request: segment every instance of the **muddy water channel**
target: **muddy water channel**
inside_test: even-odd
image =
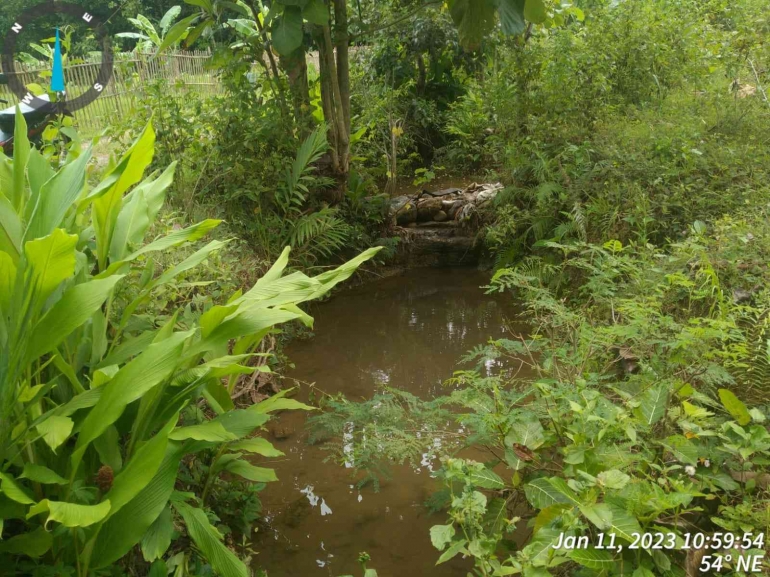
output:
[[[351,469],[324,460],[329,454],[320,446],[308,445],[304,426],[306,414],[284,413],[273,427],[273,444],[287,455],[272,462],[280,481],[272,484],[261,494],[267,523],[256,537],[254,565],[266,569],[270,577],[333,576],[362,573],[357,563],[358,552],[367,551],[380,577],[450,577],[467,575],[468,565],[461,560],[434,567],[438,554],[429,541],[429,527],[444,522],[443,514],[430,515],[423,504],[439,485],[430,476],[430,468],[439,464],[425,459],[419,468],[394,467],[392,480],[383,479],[378,493],[368,486],[359,491]],[[506,319],[514,316],[509,296],[488,296],[480,287],[488,283],[488,275],[472,269],[418,269],[340,294],[311,311],[315,319],[315,337],[291,344],[286,353],[297,367],[286,375],[300,381],[311,382],[327,393],[343,392],[350,400],[370,398],[380,385],[396,386],[426,399],[442,393],[442,382],[453,374],[459,358],[472,347],[505,334]],[[305,386],[299,398],[308,394]]]

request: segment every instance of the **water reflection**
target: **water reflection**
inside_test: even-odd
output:
[[[423,504],[438,487],[429,474],[437,467],[442,444],[436,440],[415,469],[395,466],[392,479],[383,479],[380,492],[357,488],[351,469],[353,430],[350,423],[343,432],[345,467],[323,461],[328,454],[319,447],[305,444],[304,413],[282,414],[279,425],[282,437],[270,440],[289,457],[275,466],[279,479],[262,494],[270,529],[257,538],[255,565],[266,569],[270,577],[359,574],[358,553],[367,550],[380,577],[457,577],[466,575],[467,565],[459,561],[435,567],[437,553],[430,543],[429,526],[444,522],[440,516],[430,517]],[[400,388],[426,399],[444,393],[442,382],[451,376],[459,358],[472,348],[503,335],[508,298],[490,297],[477,287],[488,283],[486,274],[464,269],[417,270],[339,295],[314,309],[316,337],[293,344],[287,352],[297,368],[288,376],[313,384],[326,393],[342,392],[351,400],[370,398],[378,387],[386,385]],[[496,368],[494,360],[486,370]]]

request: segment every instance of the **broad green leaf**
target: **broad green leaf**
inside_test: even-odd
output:
[[[185,0],[186,3],[192,5],[200,7],[204,9],[205,11],[210,13],[213,12],[213,7],[212,0]]]
[[[148,575],[148,577],[168,577],[169,572],[165,561],[161,559],[156,559],[153,563],[150,568]]]
[[[474,49],[479,46],[484,36],[493,29],[495,22],[495,4],[490,0],[448,0],[449,11],[458,31],[461,43],[469,49]]]
[[[39,558],[49,551],[53,543],[53,534],[41,526],[30,532],[26,532],[3,541],[0,541],[0,552],[12,555],[24,555],[33,558]]]
[[[277,449],[267,440],[259,437],[248,439],[233,443],[228,446],[228,449],[235,451],[243,451],[255,454],[259,454],[268,457],[275,457],[284,456],[283,452]]]
[[[13,186],[10,192],[9,198],[15,207],[18,213],[22,213],[23,206],[26,200],[25,195],[26,171],[29,158],[31,145],[28,136],[28,127],[19,105],[17,105],[15,110],[13,152]]]
[[[17,268],[10,255],[5,252],[0,252],[0,323],[2,323],[4,318],[8,316],[8,308],[10,304],[12,294],[16,280]]]
[[[153,478],[132,500],[104,523],[96,538],[96,543],[93,548],[92,567],[96,569],[112,564],[123,556],[142,539],[146,532],[166,507],[176,481],[179,465],[183,456],[187,453],[186,443],[169,442],[163,462]]]
[[[131,262],[140,256],[152,252],[163,251],[169,248],[196,241],[218,226],[223,221],[212,219],[207,219],[184,229],[175,231],[150,243],[143,246],[123,259],[116,262],[111,262],[109,268],[97,276],[97,278],[103,278],[114,274],[122,267],[126,264]]]
[[[116,275],[100,280],[94,280],[74,286],[65,291],[62,297],[42,318],[32,330],[27,347],[27,362],[33,361],[44,354],[52,351],[73,331],[88,320],[103,304],[116,284],[122,279],[122,275]]]
[[[279,324],[297,319],[301,316],[293,312],[258,306],[242,305],[238,311],[222,322],[206,337],[202,339],[187,352],[191,358],[208,351],[219,350],[234,339],[255,334],[266,329],[270,329]]]
[[[110,425],[101,435],[94,440],[93,445],[99,456],[101,463],[110,467],[115,472],[120,472],[123,466],[121,449],[120,444],[120,436],[115,425]],[[92,387],[100,386],[99,379],[95,378],[92,384]],[[103,371],[98,371],[95,376],[104,374]]]
[[[108,257],[117,219],[122,203],[123,194],[132,186],[140,181],[147,166],[151,163],[154,153],[155,134],[151,123],[148,123],[140,136],[126,153],[116,167],[110,172],[96,189],[90,193],[85,200],[93,202],[92,213],[97,244],[97,253],[100,271],[106,269]]]
[[[214,240],[185,259],[180,263],[166,270],[153,282],[151,286],[156,287],[167,283],[180,274],[198,265],[206,259],[212,253],[219,250],[226,245],[224,242]]]
[[[600,486],[606,489],[621,489],[627,485],[631,478],[630,476],[616,469],[611,469],[613,470],[603,471],[597,475],[597,479]]]
[[[651,555],[656,566],[663,574],[667,574],[671,568],[671,560],[667,554],[660,550],[655,549],[651,551]]]
[[[749,413],[751,417],[754,422],[761,423],[765,422],[766,418],[764,414],[761,410],[755,407],[751,409],[750,408]]]
[[[514,424],[505,439],[506,447],[516,443],[522,445],[532,450],[534,450],[541,446],[545,441],[544,434],[544,430],[541,424],[538,420],[533,420]]]
[[[548,528],[543,528],[537,533],[523,551],[528,554],[534,566],[543,566],[555,551],[554,546],[559,540],[562,533],[554,529]]]
[[[507,506],[507,501],[499,496],[490,500],[487,505],[487,510],[483,519],[483,523],[487,529],[493,533],[497,533],[502,532],[506,524]]]
[[[93,410],[89,412],[82,424],[75,449],[71,458],[73,471],[75,470],[89,444],[120,417],[127,405],[139,399],[149,391],[171,375],[179,362],[185,342],[191,337],[192,331],[175,334],[167,339],[151,345],[141,354],[118,371],[111,381],[102,387],[103,391],[101,397]]]
[[[751,422],[751,416],[745,404],[737,398],[735,394],[726,389],[719,389],[718,392],[720,399],[724,407],[737,422],[742,426],[744,426]]]
[[[525,4],[525,0],[500,0],[498,8],[502,29],[505,34],[512,35],[520,34],[525,31],[526,27],[524,12]]]
[[[485,467],[484,469],[471,471],[469,477],[470,482],[479,487],[489,489],[502,489],[505,485],[502,479],[493,471]]]
[[[225,469],[230,472],[251,481],[258,482],[273,482],[278,480],[274,470],[272,469],[254,466],[247,462],[239,459],[240,460],[234,460],[227,464]]]
[[[142,553],[145,561],[150,562],[161,559],[170,546],[174,530],[173,518],[171,509],[167,507],[149,528],[142,538],[141,547]]]
[[[260,413],[255,410],[256,406],[252,406],[247,409],[238,409],[230,411],[216,417],[215,421],[220,423],[230,432],[241,438],[251,434],[255,429],[268,421],[270,417],[266,414]]]
[[[288,265],[290,252],[290,247],[285,247],[279,256],[267,272],[259,279],[257,281],[254,286],[249,292],[258,290],[263,287],[279,280],[280,280],[285,270]]]
[[[542,528],[546,526],[563,515],[564,511],[571,508],[571,505],[567,503],[558,503],[542,508],[535,519],[534,530],[535,534]]]
[[[51,521],[58,522],[67,527],[87,527],[104,519],[108,514],[110,510],[110,503],[108,500],[94,505],[85,505],[44,499],[29,509],[27,517],[29,519],[39,514],[48,512],[48,516],[45,523],[46,528]]]
[[[339,283],[349,278],[358,268],[362,263],[373,258],[383,247],[374,247],[364,252],[337,268],[312,278],[300,272],[293,273],[281,278],[277,278],[285,265],[284,261],[288,260],[289,251],[286,249],[276,263],[263,278],[258,281],[252,288],[239,298],[227,304],[255,303],[261,306],[288,304],[296,305],[305,302],[316,299],[326,294]]]
[[[47,419],[52,416],[57,416],[68,417],[80,410],[92,407],[96,404],[101,397],[103,390],[101,387],[96,389],[91,389],[77,395],[65,404],[50,411],[43,416],[43,419]],[[43,424],[39,423],[38,429]]]
[[[683,435],[673,435],[668,437],[663,441],[659,443],[670,451],[676,459],[683,463],[691,465],[697,465],[699,453],[698,447]]]
[[[90,149],[78,157],[75,161],[67,164],[42,186],[37,199],[37,203],[32,212],[24,237],[26,241],[41,238],[51,234],[56,229],[65,227],[63,221],[66,214],[73,206],[81,193],[85,184],[87,163],[89,162],[91,153]]]
[[[50,447],[52,451],[56,452],[57,448],[68,439],[72,431],[74,424],[72,420],[68,416],[58,415],[52,415],[36,426],[38,432],[42,437],[44,442]]]
[[[127,255],[130,247],[141,243],[150,225],[157,215],[163,203],[166,191],[172,183],[177,162],[172,162],[166,170],[157,178],[147,178],[125,197],[117,219],[115,229],[110,247],[110,258],[112,262],[118,261]]]
[[[75,268],[75,249],[78,239],[77,235],[68,235],[63,229],[56,229],[49,235],[42,238],[26,242],[24,249],[27,259],[30,278],[27,290],[36,304],[34,310],[39,310],[43,305],[45,301],[62,282],[73,276]]]
[[[700,467],[697,471],[697,476],[698,478],[712,483],[725,491],[734,491],[740,488],[740,486],[727,472],[719,472],[715,473],[704,467]]]
[[[68,481],[52,470],[44,466],[27,462],[24,466],[23,472],[19,477],[43,484],[52,484],[65,485]]]
[[[278,53],[284,55],[288,55],[301,46],[303,37],[302,22],[302,10],[297,6],[287,6],[281,15],[273,21],[271,29],[272,44]]]
[[[633,533],[642,533],[642,529],[637,519],[623,507],[619,504],[612,502],[608,504],[613,517],[608,532],[616,534],[620,538],[630,542],[634,540]]]
[[[169,434],[169,438],[173,440],[180,441],[190,439],[215,443],[231,441],[239,437],[228,431],[219,421],[208,421],[202,424],[178,428],[174,430]]]
[[[200,18],[200,14],[193,14],[176,23],[168,32],[164,38],[157,51],[158,55],[168,48],[176,45],[184,36],[192,24]]]
[[[281,410],[303,410],[307,411],[316,410],[315,408],[295,400],[286,398],[282,396],[291,391],[291,389],[286,389],[278,394],[262,401],[253,407],[257,413],[268,413]]]
[[[600,529],[605,530],[610,528],[612,520],[612,512],[608,504],[604,503],[599,503],[597,504],[580,506],[581,513],[590,521]]]
[[[127,339],[110,353],[108,357],[102,360],[96,368],[98,369],[122,364],[144,351],[155,339],[157,335],[157,331],[145,331],[136,337]]]
[[[136,26],[145,31],[156,46],[160,43],[160,38],[155,27],[149,20],[147,17],[139,13],[136,18],[128,18]]]
[[[206,387],[202,392],[202,393],[210,407],[219,415],[234,409],[234,405],[226,387],[216,380],[209,380],[206,385]]]
[[[525,0],[524,15],[527,20],[535,24],[542,24],[547,18],[547,14],[544,2],[543,0]]]
[[[659,421],[663,417],[668,399],[668,390],[664,384],[648,388],[642,395],[640,399],[640,406],[635,409],[635,413],[639,419],[643,421],[646,425],[651,426]]]
[[[157,433],[153,437],[143,444],[129,460],[126,465],[114,479],[112,486],[105,498],[113,504],[109,515],[111,517],[130,501],[151,482],[161,465],[165,456],[170,432],[178,420],[178,413]]]
[[[181,12],[181,6],[175,5],[168,9],[161,19],[159,23],[161,31],[165,33],[180,14]]]
[[[455,534],[455,529],[453,524],[447,525],[435,525],[430,528],[430,534],[431,542],[436,549],[443,551],[451,542]]]
[[[441,564],[453,558],[458,554],[462,552],[467,553],[466,548],[465,550],[466,541],[462,540],[454,543],[445,551],[442,554],[437,560],[436,565]]]
[[[14,263],[18,261],[21,251],[23,231],[23,226],[17,212],[9,200],[0,191],[0,251],[7,253]]]
[[[309,0],[302,10],[302,18],[310,23],[320,25],[322,26],[328,24],[329,20],[329,10],[322,0]]]
[[[221,305],[215,305],[201,315],[199,322],[201,329],[201,336],[204,338],[208,337],[214,329],[220,325],[226,318],[238,310],[238,305],[225,306]]]
[[[557,504],[569,503],[571,501],[554,488],[547,478],[536,478],[526,484],[524,488],[525,494],[530,504],[536,509],[542,509]]]
[[[116,37],[121,38],[137,39],[146,40],[150,40],[149,36],[140,33],[132,32],[123,32],[115,34]]]
[[[558,477],[554,477],[549,479],[549,481],[552,487],[572,504],[580,506],[581,504],[576,495],[574,491],[572,490],[564,479]]]
[[[582,565],[591,569],[610,571],[615,566],[615,562],[612,556],[608,551],[596,549],[592,547],[587,549],[575,549],[568,552],[568,557],[574,561]]]
[[[210,523],[203,510],[191,506],[183,502],[178,502],[173,505],[184,520],[188,532],[192,540],[215,571],[223,577],[248,577],[248,569],[221,541],[222,536]]]
[[[690,418],[695,419],[701,419],[713,416],[714,413],[706,409],[693,404],[687,401],[683,401],[682,404],[685,415]]]
[[[10,499],[18,503],[25,504],[30,504],[35,502],[20,485],[16,483],[15,479],[10,474],[4,473],[0,473],[0,491]]]
[[[187,35],[184,40],[184,45],[186,49],[193,45],[205,30],[210,27],[215,25],[215,20],[208,18],[198,23]]]

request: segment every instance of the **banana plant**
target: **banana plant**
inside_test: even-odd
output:
[[[135,48],[137,52],[149,53],[155,51],[159,53],[170,47],[175,46],[187,37],[191,24],[200,18],[197,14],[185,18],[178,22],[174,23],[181,13],[181,6],[175,5],[170,8],[161,19],[157,29],[145,15],[138,14],[136,18],[128,18],[129,22],[136,28],[137,32],[124,32],[116,34],[116,37],[137,40]]]
[[[155,136],[151,123],[118,162],[112,163],[99,183],[91,189],[87,177],[89,150],[55,168],[27,142],[24,118],[17,112],[14,157],[0,156],[0,561],[10,571],[33,564],[75,567],[76,575],[84,577],[118,562],[175,512],[197,548],[216,573],[227,577],[248,575],[247,567],[228,549],[200,506],[205,496],[180,495],[173,492],[181,459],[204,450],[216,453],[212,475],[227,472],[255,482],[277,481],[274,470],[253,464],[252,459],[276,455],[274,447],[256,435],[275,410],[310,408],[282,394],[245,409],[235,409],[230,397],[237,376],[255,371],[247,364],[262,339],[279,324],[297,320],[309,325],[313,321],[298,305],[326,294],[377,252],[372,249],[336,269],[312,278],[300,272],[285,274],[289,248],[254,286],[184,324],[174,313],[167,322],[143,328],[133,321],[138,309],[152,300],[155,292],[226,245],[212,240],[177,264],[157,272],[153,257],[199,240],[220,223],[210,219],[145,242],[145,237],[158,215],[174,173],[174,165],[144,177],[153,157]],[[194,426],[178,426],[179,414],[186,405],[205,401],[214,417]],[[163,574],[163,545],[142,545],[147,562],[153,561],[152,574]]]

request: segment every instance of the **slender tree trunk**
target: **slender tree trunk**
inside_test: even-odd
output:
[[[335,173],[340,173],[340,163],[338,151],[336,112],[333,104],[334,100],[332,84],[332,70],[330,69],[329,62],[333,62],[333,54],[330,58],[325,42],[322,27],[318,26],[315,30],[315,36],[319,51],[319,68],[321,95],[321,102],[325,120],[328,126],[328,140],[330,147],[330,154],[332,163],[332,167]]]
[[[349,136],[351,130],[350,105],[350,82],[349,59],[349,38],[348,25],[347,0],[334,0],[336,62],[337,68],[337,75],[344,121],[346,130]]]
[[[350,136],[345,121],[341,92],[338,79],[337,67],[335,62],[333,45],[330,28],[327,24],[322,30],[323,34],[324,56],[327,62],[328,77],[331,85],[331,95],[332,99],[331,106],[334,115],[333,119],[334,123],[333,128],[336,132],[337,150],[337,154],[339,159],[338,174],[345,183],[349,167],[349,142]]]

